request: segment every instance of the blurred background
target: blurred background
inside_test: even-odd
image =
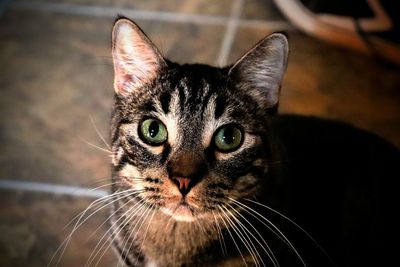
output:
[[[273,32],[286,32],[289,38],[290,48],[289,64],[282,88],[280,112],[317,116],[343,121],[373,132],[400,148],[400,69],[398,65],[378,60],[370,55],[334,45],[306,34],[284,16],[272,0],[220,0],[216,1],[196,0],[143,1],[135,0],[13,0],[0,3],[0,262],[0,266],[47,266],[59,246],[72,230],[74,224],[66,225],[93,201],[106,194],[109,180],[110,158],[101,136],[108,140],[108,126],[112,104],[113,90],[112,83],[113,71],[110,53],[112,25],[118,14],[131,18],[141,26],[166,57],[180,63],[205,63],[220,66],[232,63],[261,38]],[[72,238],[58,266],[83,266],[108,228],[103,223],[107,217],[107,209],[102,209],[85,222]],[[104,246],[105,253],[96,266],[113,266],[116,262],[113,251]]]

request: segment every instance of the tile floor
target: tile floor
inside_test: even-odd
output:
[[[84,193],[79,196],[71,196],[71,191],[51,189],[51,185],[61,185],[79,187],[93,187],[106,183],[109,175],[108,153],[92,147],[88,142],[105,148],[95,129],[106,137],[112,99],[112,68],[110,54],[110,30],[115,17],[120,14],[130,17],[138,22],[168,58],[180,62],[197,62],[221,65],[231,63],[262,37],[274,31],[288,32],[291,49],[289,65],[282,88],[281,112],[320,116],[345,121],[378,134],[400,147],[400,68],[381,64],[365,56],[315,40],[295,30],[276,9],[271,0],[227,0],[215,1],[197,0],[193,1],[81,0],[12,0],[0,17],[0,245],[0,266],[46,266],[59,245],[73,228],[64,226],[93,200]],[[72,240],[58,266],[83,266],[106,229],[102,226],[97,234],[89,238],[92,229],[96,229],[108,216],[103,210],[86,222]],[[117,261],[109,250],[97,266],[112,266]],[[50,192],[32,192],[32,183],[48,183]],[[13,189],[6,189],[5,183],[11,181]]]

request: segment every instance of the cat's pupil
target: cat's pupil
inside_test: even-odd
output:
[[[231,127],[227,127],[224,131],[223,139],[226,144],[228,144],[228,145],[233,143],[235,139],[234,133],[233,135],[234,129]]]
[[[152,121],[149,127],[149,134],[151,138],[155,138],[159,132],[159,123],[156,121]]]

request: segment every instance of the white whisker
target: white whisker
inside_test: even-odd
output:
[[[92,216],[99,211],[103,209],[108,206],[114,202],[126,197],[128,197],[123,194],[130,193],[139,191],[132,189],[122,191],[118,192],[118,191],[112,194],[103,197],[93,202],[82,212],[73,218],[65,227],[68,227],[79,215],[80,217],[77,222],[72,231],[74,231],[78,228],[86,221]],[[96,206],[108,201],[114,197],[118,197],[118,198],[107,204],[102,206],[93,212],[89,216],[85,218],[85,220],[80,223],[79,223],[82,218],[87,211],[93,207],[93,208]],[[121,198],[120,195],[124,195]]]
[[[91,146],[100,150],[109,154],[113,154],[111,153],[113,152],[107,149],[105,149],[90,142],[83,138],[84,137],[79,136],[80,139],[87,144]]]
[[[268,209],[269,210],[285,219],[291,223],[296,227],[302,231],[312,241],[325,255],[331,262],[333,264],[334,264],[333,260],[331,258],[325,250],[309,233],[295,222],[283,214],[275,210],[268,206],[253,200],[249,199],[244,199],[246,200],[253,203]]]
[[[258,252],[251,239],[247,233],[246,229],[240,221],[230,210],[223,206],[220,207],[230,214],[232,218],[236,221],[240,228],[240,229],[239,229],[233,221],[228,217],[227,218],[231,223],[232,227],[237,230],[237,231],[243,238],[243,242],[248,250],[256,266],[259,266],[259,260],[260,258],[263,265],[264,266],[265,266],[264,262],[263,262],[261,257]]]
[[[82,223],[81,221],[83,217],[86,213],[89,210],[94,206],[104,202],[108,200],[119,194],[124,193],[124,191],[122,192],[116,193],[109,195],[104,196],[92,202],[87,208],[72,219],[64,228],[68,227],[72,222],[78,218],[78,219],[73,228],[71,232],[64,240],[57,249],[54,253],[47,266],[51,266],[50,265],[58,254],[59,254],[58,260],[57,261],[56,266],[58,266],[72,237],[74,233],[88,218],[86,218]],[[90,216],[91,216],[98,211],[97,209],[97,211],[92,213]]]
[[[135,224],[131,227],[129,235],[123,238],[122,241],[123,244],[122,251],[125,251],[126,247],[128,244],[129,240],[131,240],[131,242],[129,246],[127,251],[129,252],[144,222],[151,210],[150,209],[144,201],[143,200],[143,204],[141,208],[142,210],[144,207],[144,212],[140,212],[139,216],[135,220]],[[125,260],[128,255],[126,252],[125,255],[124,262]],[[135,228],[139,225],[140,222],[140,225],[138,229]],[[136,214],[130,218],[132,219],[137,213]],[[135,265],[136,265],[137,260],[136,258]],[[133,234],[136,234],[132,237],[132,236]]]
[[[227,250],[223,234],[221,228],[213,210],[212,212],[214,218],[215,224],[215,225],[217,229],[219,242],[220,244],[222,253],[225,258],[227,255]]]
[[[96,132],[99,137],[103,142],[110,151],[111,149],[110,145],[106,142],[104,138],[98,129],[96,125],[92,116],[90,114],[89,118],[90,116],[90,120]]]
[[[122,205],[116,210],[110,214],[107,218],[101,225],[96,228],[94,232],[92,232],[92,233],[88,239],[92,238],[95,233],[108,221],[121,209],[130,203],[130,201],[128,201]],[[112,204],[124,198],[131,197],[135,197],[142,192],[144,191],[142,190],[138,191],[136,191],[133,193],[126,196],[120,197],[119,198],[112,201],[105,206],[107,206]]]
[[[123,219],[125,215],[126,215],[136,208],[139,204],[140,206],[140,202],[136,203],[131,207],[113,223],[110,227],[103,235],[93,250],[88,259],[84,267],[88,267],[94,261],[96,257],[101,251],[110,239],[111,237],[113,241],[119,233],[128,222],[129,222],[130,216],[126,217],[128,218]],[[123,222],[119,225],[125,224],[124,225],[123,227],[116,227],[120,229],[113,239],[111,234],[107,239],[105,239],[107,235],[109,235],[113,229],[119,222],[121,219],[122,221]],[[126,203],[124,204],[127,204],[134,200],[133,198]],[[139,209],[134,212],[137,212],[140,210],[140,207]],[[102,243],[104,244],[100,246],[101,242]]]
[[[249,199],[244,199],[246,200],[253,203],[268,209],[269,210],[285,219],[303,232],[318,248],[318,249],[322,251],[322,253],[326,256],[333,266],[337,266],[336,265],[333,260],[326,251],[310,234],[304,229],[295,222],[283,214],[275,210],[268,206],[253,200]]]
[[[248,213],[258,220],[269,229],[276,235],[288,246],[289,246],[299,259],[302,262],[303,266],[307,266],[307,265],[304,260],[301,256],[300,254],[294,246],[289,240],[282,232],[282,231],[269,220],[264,216],[250,207],[232,198],[229,198],[230,200],[244,208],[245,211],[246,209]],[[259,218],[253,214],[257,215],[261,218]],[[264,223],[267,221],[268,225]],[[261,221],[262,218],[265,222]]]
[[[147,229],[146,227],[145,233],[142,240],[140,247],[139,245],[140,249],[139,253],[140,254],[142,250],[141,249],[143,247],[143,243],[144,243],[150,226],[156,212],[156,211],[157,210],[153,209],[153,212],[148,222]],[[129,245],[128,251],[130,251],[134,239],[133,239],[130,246]],[[148,216],[147,215],[145,219],[143,219],[142,226],[145,220],[146,221]],[[149,211],[150,210],[152,209],[152,206],[148,207]],[[139,228],[137,231],[138,231],[141,229]],[[136,263],[138,259],[137,257],[136,261]]]
[[[134,230],[138,224],[147,213],[148,212],[148,208],[143,199],[141,206],[139,207],[137,212],[133,212],[128,218],[129,218],[128,222],[132,220],[139,213],[139,217],[135,219],[135,223],[134,225],[127,234],[129,235],[125,235],[122,239],[122,244],[124,244],[121,251],[125,251],[127,245],[133,233],[138,233],[134,231]],[[127,223],[125,223],[118,232],[115,236],[114,238],[111,242],[119,235],[122,229],[126,227]],[[134,241],[136,237],[136,235],[135,235],[131,242],[131,243],[128,250],[127,251],[129,252]],[[125,261],[128,255],[126,252],[123,262]]]
[[[224,225],[232,239],[232,240],[238,251],[246,267],[247,266],[248,266],[246,261],[239,247],[228,226],[223,218],[223,216],[221,216],[221,214],[219,214],[222,221]],[[224,212],[220,206],[217,207],[220,208],[222,214],[223,215],[227,218],[227,216]],[[228,223],[231,227],[231,225],[228,220]]]
[[[249,232],[253,237],[256,241],[262,248],[268,256],[273,264],[274,264],[274,266],[278,267],[280,266],[278,261],[275,256],[272,250],[261,234],[259,232],[239,211],[238,214],[256,233],[261,239],[267,248],[267,249],[265,248],[263,244],[261,244],[259,240],[249,231]],[[231,204],[226,204],[233,209],[235,208],[230,205]],[[239,220],[238,223],[241,223]]]
[[[140,214],[139,212],[135,214],[131,218],[132,220],[135,216],[138,217],[134,219],[134,225],[130,227],[128,235],[127,235],[122,238],[122,242],[123,246],[122,247],[122,251],[126,251],[129,252],[125,254],[125,256],[124,261],[125,261],[131,248],[135,241],[139,230],[141,227],[144,221],[147,217],[150,212],[150,210],[146,203],[143,202],[143,204],[140,209],[141,209]]]

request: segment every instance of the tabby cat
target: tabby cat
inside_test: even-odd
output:
[[[154,45],[136,24],[125,18],[120,18],[115,22],[112,38],[112,51],[115,74],[114,80],[115,104],[111,124],[113,188],[112,193],[118,197],[113,203],[111,228],[115,248],[125,266],[373,266],[388,266],[395,255],[396,246],[390,242],[398,227],[394,221],[397,210],[394,178],[399,178],[399,151],[376,136],[341,123],[313,118],[277,114],[280,88],[288,58],[288,42],[283,34],[273,34],[263,39],[231,66],[220,68],[199,64],[176,64],[164,58]]]

